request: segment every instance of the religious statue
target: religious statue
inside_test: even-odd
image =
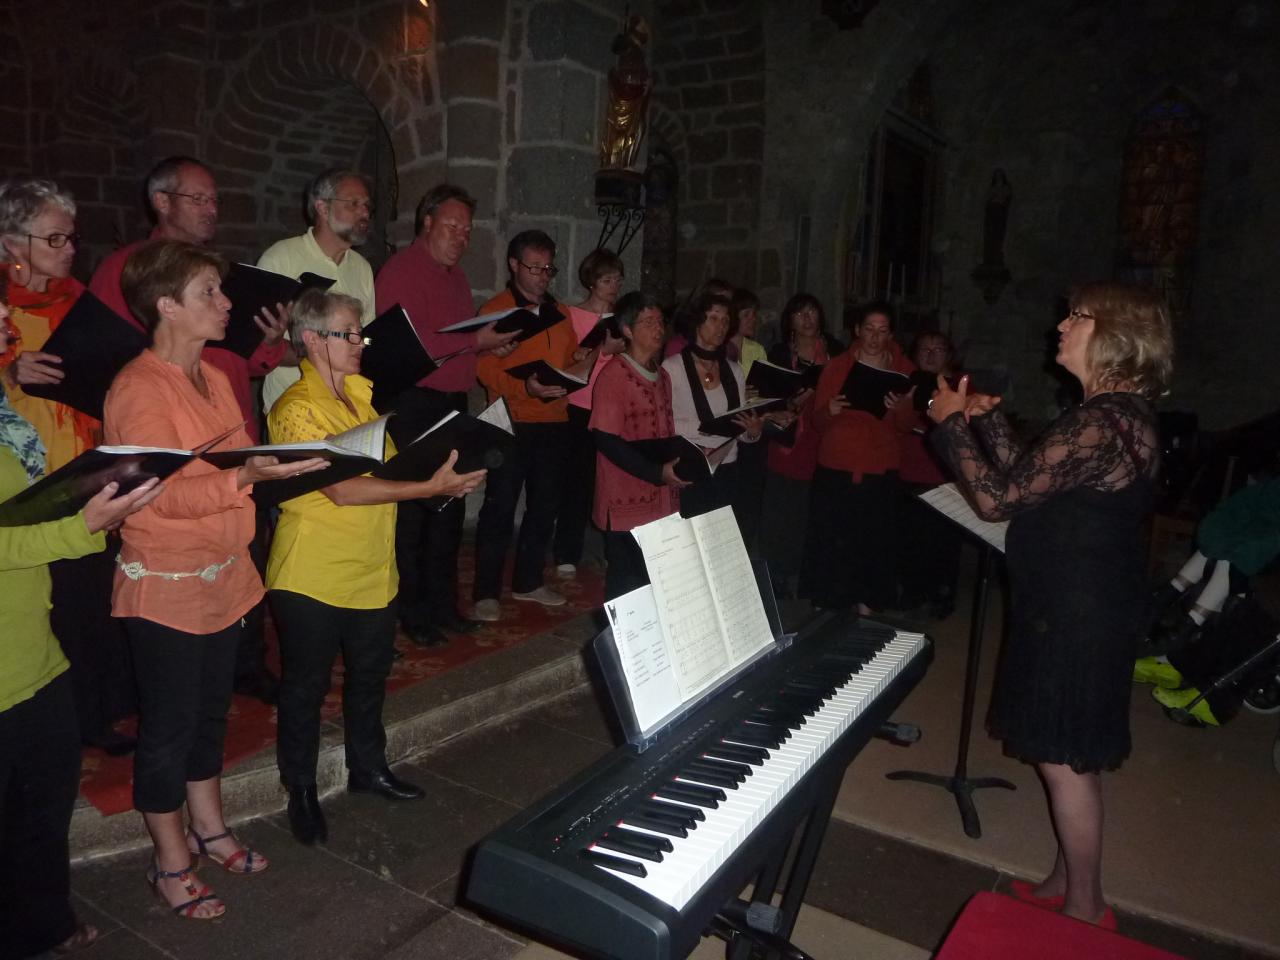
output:
[[[623,170],[631,168],[638,158],[646,127],[648,106],[652,85],[651,75],[646,63],[644,49],[649,39],[649,27],[640,15],[630,15],[622,32],[614,39],[611,49],[618,59],[608,74],[609,97],[600,157],[602,170]]]
[[[1011,281],[1011,276],[1005,265],[1003,250],[1012,196],[1012,188],[1004,169],[997,168],[992,174],[984,209],[983,232],[983,258],[981,264],[971,273],[971,277],[983,291],[984,297],[988,303],[995,304],[1004,288]]]

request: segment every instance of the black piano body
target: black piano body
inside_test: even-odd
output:
[[[784,856],[796,830],[817,810],[829,812],[846,768],[922,677],[934,653],[928,637],[883,690],[752,831],[746,840],[679,909],[580,858],[580,853],[599,833],[617,821],[619,811],[665,782],[709,739],[773,693],[787,677],[811,668],[850,634],[893,637],[893,628],[865,619],[853,622],[823,614],[805,626],[789,648],[759,665],[641,753],[624,744],[505,824],[477,846],[466,889],[466,899],[475,907],[543,939],[592,956],[636,960],[669,960],[686,957],[695,948],[715,915],[759,876],[763,866]]]

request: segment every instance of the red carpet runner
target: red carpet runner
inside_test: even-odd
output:
[[[469,635],[453,635],[447,648],[417,649],[400,633],[396,645],[405,655],[394,663],[387,689],[392,693],[494,652],[508,648],[600,606],[603,599],[603,577],[598,571],[580,568],[575,580],[559,580],[549,568],[546,583],[567,596],[566,605],[555,608],[503,598],[503,620],[485,624]],[[131,809],[132,757],[113,758],[96,749],[86,749],[82,761],[81,794],[106,816]],[[225,748],[225,770],[273,745],[276,737],[276,709],[251,698],[235,695],[230,711]],[[322,719],[329,720],[341,715],[341,658],[333,671],[333,683],[322,710]],[[465,547],[460,573],[460,594],[469,600],[473,565]],[[278,653],[274,627],[268,616],[266,629],[269,661],[278,674]],[[136,731],[132,719],[118,728],[131,734]]]

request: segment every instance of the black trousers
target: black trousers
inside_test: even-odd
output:
[[[737,450],[738,455],[735,464],[737,476],[733,502],[734,511],[748,552],[757,552],[756,541],[760,527],[765,485],[768,442],[763,439],[754,443],[739,443]]]
[[[604,532],[604,548],[607,567],[605,576],[604,593],[605,600],[610,600],[643,586],[650,582],[643,554],[633,535],[628,531],[609,531]]]
[[[80,746],[71,679],[64,673],[39,690],[34,696],[0,713],[0,959],[20,958],[42,953],[74,934],[77,922],[70,903],[68,830],[78,790],[80,771]]]
[[[809,517],[799,593],[824,609],[846,609],[859,602],[880,610],[895,602],[899,493],[897,473],[863,475],[862,481],[855,483],[850,473],[817,467],[811,486]]]
[[[738,488],[738,464],[723,464],[709,477],[700,480],[680,489],[680,515],[687,518],[710,512],[721,507],[734,504]],[[742,524],[739,518],[740,529]]]
[[[135,712],[137,699],[126,639],[120,621],[111,617],[111,601],[118,544],[113,540],[105,550],[74,559],[60,560],[50,565],[52,592],[51,626],[71,664],[70,679],[74,695],[81,742],[91,742],[97,739],[116,721]]]
[[[418,629],[458,618],[457,604],[458,556],[463,536],[465,505],[463,500],[455,499],[442,509],[434,510],[423,501],[405,501],[398,505],[396,531],[396,558],[400,581],[398,602],[400,619],[407,629]],[[414,426],[426,423],[415,435],[450,410],[467,411],[466,393],[442,393],[423,389],[413,391],[413,402],[418,408]],[[394,423],[406,406],[408,398],[402,398]]]
[[[349,771],[366,774],[385,768],[386,737],[382,719],[386,682],[392,664],[395,627],[395,607],[359,609],[336,607],[290,591],[272,590],[269,599],[279,627],[282,671],[278,715],[277,764],[285,787],[315,786],[321,706],[330,687],[331,673],[338,652],[343,658],[343,715],[346,764]]]
[[[503,566],[512,537],[515,514],[522,488],[525,494],[525,511],[516,545],[512,589],[516,592],[531,592],[542,585],[546,556],[560,502],[568,442],[568,424],[556,423],[514,423],[516,449],[510,461],[488,474],[484,502],[478,518],[476,534],[476,566],[473,600],[497,599],[501,592]]]
[[[266,604],[265,599],[254,606],[244,617],[245,629],[241,631],[236,655],[235,672],[236,683],[253,681],[267,672],[265,629]],[[249,546],[250,556],[261,577],[265,577],[271,538],[274,527],[272,515],[275,508],[259,506],[256,510],[255,525],[255,535]]]
[[[596,449],[589,432],[590,411],[570,404],[568,410],[567,467],[562,486],[562,496],[557,514],[552,552],[556,564],[577,564],[581,561],[587,524],[589,520],[594,491],[596,464]]]
[[[231,702],[236,654],[244,620],[212,634],[190,634],[139,617],[125,620],[139,691],[139,738],[134,763],[133,803],[139,812],[164,813],[180,810],[186,798],[186,783],[211,779],[221,772],[228,710]]]
[[[954,605],[958,578],[962,532],[960,527],[921,500],[918,495],[929,488],[925,486],[903,484],[902,503],[899,516],[901,533],[898,558],[899,602],[905,610],[924,602],[945,606]]]

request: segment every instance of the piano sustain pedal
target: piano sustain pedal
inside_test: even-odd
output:
[[[908,747],[921,739],[922,733],[919,727],[914,724],[889,721],[882,724],[873,736],[888,741],[896,746]]]

